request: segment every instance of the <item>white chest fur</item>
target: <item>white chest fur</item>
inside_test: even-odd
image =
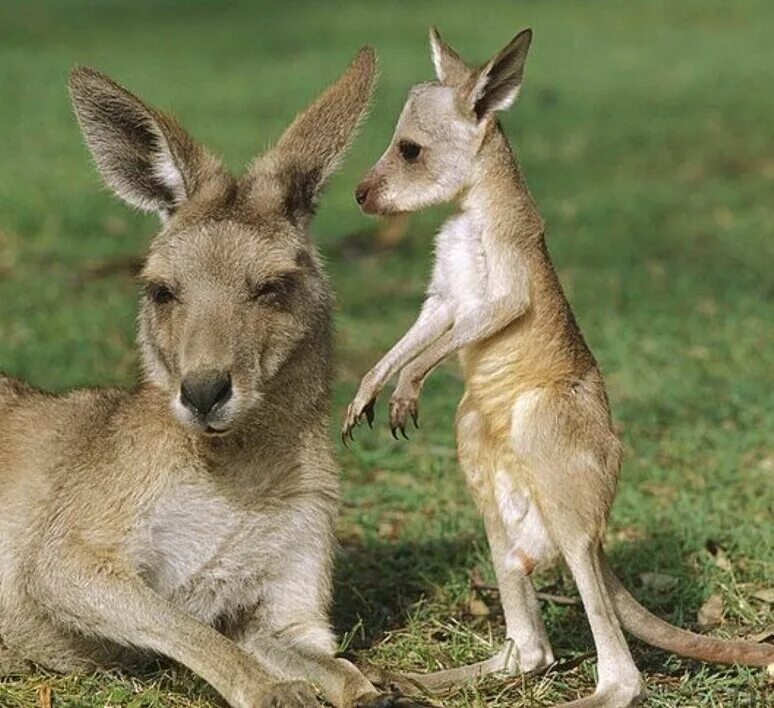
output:
[[[436,238],[436,258],[431,286],[431,290],[441,296],[452,308],[456,314],[473,311],[485,300],[489,281],[487,257],[482,240],[483,231],[479,223],[467,212],[463,212],[447,220]]]
[[[275,522],[265,509],[247,509],[222,496],[211,482],[198,481],[180,483],[158,503],[151,513],[144,534],[145,548],[138,549],[147,582],[161,594],[186,606],[188,610],[206,622],[236,607],[253,605],[258,601],[266,570],[272,565],[272,545],[269,540]]]

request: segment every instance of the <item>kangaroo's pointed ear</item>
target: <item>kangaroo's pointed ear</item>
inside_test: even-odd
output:
[[[363,47],[343,75],[323,92],[303,111],[299,114],[268,153],[256,159],[250,169],[254,184],[253,190],[259,192],[264,199],[272,190],[267,180],[273,181],[280,189],[280,208],[291,221],[303,219],[313,213],[320,192],[326,181],[338,165],[368,106],[375,82],[376,62],[374,51],[369,47]]]
[[[69,85],[73,107],[87,144],[106,184],[121,198],[132,206],[149,211],[157,211],[164,218],[174,211],[177,206],[192,195],[207,176],[217,168],[217,163],[187,135],[174,119],[155,110],[105,75],[89,67],[74,67],[70,74]]]
[[[461,57],[443,40],[435,27],[431,27],[429,31],[429,40],[431,51],[431,56],[438,81],[442,84],[448,86],[462,86],[469,78],[471,70]]]
[[[468,92],[467,103],[479,120],[489,113],[509,108],[515,101],[521,88],[524,66],[532,37],[532,29],[526,29],[521,32],[502,50],[473,75],[473,82]]]

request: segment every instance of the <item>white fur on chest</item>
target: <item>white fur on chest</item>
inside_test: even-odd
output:
[[[431,290],[441,296],[457,314],[474,310],[485,300],[489,278],[487,258],[482,241],[482,227],[468,214],[464,212],[449,219],[443,226],[436,238],[436,258],[431,286]]]
[[[185,605],[190,612],[208,621],[239,606],[248,606],[258,601],[259,589],[271,559],[271,544],[266,542],[271,530],[271,520],[267,514],[258,510],[249,511],[219,494],[214,484],[198,481],[179,484],[160,500],[149,517],[143,537],[147,546],[139,549],[147,582],[162,595]]]
[[[522,306],[529,299],[529,273],[523,258],[516,245],[507,238],[495,235],[479,209],[470,208],[449,219],[443,226],[436,239],[436,258],[430,291],[440,296],[451,308],[456,319],[463,315],[474,315],[496,302],[509,302],[511,307]]]

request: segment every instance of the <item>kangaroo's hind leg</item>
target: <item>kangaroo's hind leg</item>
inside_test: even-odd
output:
[[[506,624],[507,643],[496,655],[482,662],[429,674],[408,674],[409,678],[432,690],[500,671],[511,673],[527,672],[546,667],[553,662],[553,654],[541,616],[537,597],[529,575],[532,569],[514,561],[516,546],[512,539],[513,534],[518,532],[519,524],[523,524],[525,515],[503,519],[497,497],[498,463],[511,464],[513,460],[499,460],[493,457],[482,416],[463,399],[457,414],[457,439],[459,459],[472,493],[483,516],[498,583]],[[506,504],[515,500],[507,498]]]
[[[610,428],[609,421],[593,392],[572,390],[566,391],[531,391],[514,409],[512,440],[514,447],[527,461],[532,477],[531,483],[537,505],[551,535],[562,554],[576,582],[593,634],[598,660],[598,684],[594,695],[565,704],[574,708],[623,708],[637,704],[642,698],[642,684],[621,629],[602,571],[601,546],[609,509],[613,498],[619,463],[619,444]]]
[[[509,644],[504,649],[511,654],[507,668],[510,672],[529,672],[544,668],[553,663],[554,657],[542,617],[536,593],[530,576],[535,567],[555,555],[554,545],[528,493],[513,482],[521,476],[513,469],[519,465],[513,460],[506,460],[504,466],[496,470],[493,481],[494,494],[484,510],[484,517],[506,623],[506,634]]]

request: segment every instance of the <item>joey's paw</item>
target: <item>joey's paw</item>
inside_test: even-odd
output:
[[[398,430],[404,438],[409,439],[405,429],[407,428],[409,417],[417,429],[418,427],[418,416],[419,412],[418,403],[418,391],[415,393],[402,394],[397,388],[390,399],[389,408],[389,417],[391,433],[396,440],[398,439]]]
[[[342,424],[341,437],[346,447],[348,440],[354,440],[353,430],[360,422],[364,416],[370,428],[372,427],[374,419],[374,409],[376,401],[376,394],[370,397],[366,397],[359,392],[355,398],[348,406],[345,412]]]
[[[309,684],[302,681],[290,681],[286,682],[279,682],[268,687],[262,694],[256,708],[314,708],[320,706],[314,691]]]

